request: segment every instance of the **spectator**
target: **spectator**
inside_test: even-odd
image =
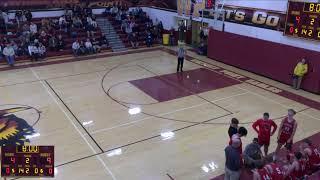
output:
[[[207,55],[207,45],[204,40],[201,40],[201,42],[198,48],[197,54],[198,53],[200,55],[205,55],[203,56]]]
[[[18,51],[17,55],[20,56],[24,55],[28,55],[28,46],[26,42],[22,41],[21,41],[20,45],[18,47]]]
[[[95,19],[91,21],[92,30],[94,30],[95,31],[98,27],[98,25]]]
[[[87,39],[85,43],[86,52],[90,54],[94,53],[93,45],[92,44],[90,40],[91,39]]]
[[[60,35],[58,36],[57,45],[57,50],[62,51],[63,50],[65,46],[65,42],[62,37],[62,35]]]
[[[38,48],[39,52],[39,56],[42,60],[43,59],[46,57],[46,47],[41,43],[40,42]]]
[[[92,42],[93,48],[95,53],[100,53],[101,51],[101,49],[100,42],[94,38],[93,37]]]
[[[80,41],[80,53],[81,55],[85,55],[86,53],[86,49],[85,45],[83,41]]]
[[[175,38],[174,31],[175,33],[174,28],[171,28],[169,36],[170,45],[173,46],[176,44],[175,42]]]
[[[77,33],[78,35],[77,30],[73,25],[72,25],[70,29],[70,36],[73,38],[77,38]]]
[[[24,10],[24,14],[28,22],[31,22],[32,18],[32,14],[30,10],[26,10],[25,12]]]
[[[228,130],[228,133],[230,140],[233,135],[238,133],[238,128],[239,120],[235,118],[232,118],[231,121],[231,123]]]
[[[23,25],[22,30],[22,35],[26,36],[26,35],[30,34],[30,27],[27,23]]]
[[[73,23],[74,27],[78,28],[82,28],[83,25],[82,22],[79,17],[78,18],[77,16],[73,18]]]
[[[94,36],[94,32],[92,24],[86,23],[85,25],[85,29],[87,34],[88,39],[91,35],[93,37]]]
[[[60,30],[64,30],[66,33],[67,23],[65,17],[66,16],[62,16],[59,18],[59,22],[58,20]]]
[[[46,30],[50,29],[48,28],[49,26],[49,20],[47,18],[43,18],[41,21],[41,28]]]
[[[18,47],[17,43],[13,40],[11,40],[10,43],[14,50],[16,56],[20,56],[18,54]]]
[[[49,49],[52,50],[57,51],[58,49],[57,48],[58,42],[55,36],[51,36],[49,40]]]
[[[138,40],[136,34],[137,33],[131,33],[130,35],[129,33],[128,39],[133,49],[134,47],[134,49],[137,48],[138,48]]]
[[[234,140],[231,145],[227,146],[225,149],[225,156],[226,160],[225,167],[225,175],[224,179],[227,180],[239,180],[240,178],[241,161],[241,155],[238,150],[238,149],[240,146],[241,142],[238,140]]]
[[[5,57],[8,63],[8,66],[9,64],[12,68],[14,66],[15,60],[15,53],[13,47],[12,48],[11,44],[7,44],[5,48],[3,50],[3,54]]]
[[[30,25],[30,31],[32,35],[36,34],[38,30],[37,29],[37,25],[35,23],[31,22]]]
[[[10,24],[9,21],[9,16],[7,12],[3,11],[2,11],[1,15],[3,20],[4,20],[4,22],[6,30],[8,29],[8,25]]]
[[[304,76],[307,74],[308,70],[308,63],[307,65],[306,60],[304,57],[296,66],[294,70],[293,77],[293,88],[297,90],[299,90]]]
[[[111,10],[112,6],[109,4],[106,8],[104,14],[105,15],[107,16],[111,14]]]
[[[261,149],[260,149],[261,147],[258,142],[258,138],[254,138],[252,143],[251,143],[246,146],[243,154],[244,160],[246,167],[250,168],[251,169],[255,168],[257,165],[262,163],[263,161],[263,155]]]
[[[116,22],[116,23],[120,24],[121,22],[121,12],[118,12],[115,18]]]
[[[80,47],[79,40],[77,40],[72,44],[72,48],[74,56],[78,56],[80,53]]]
[[[49,44],[48,40],[49,38],[47,34],[44,30],[42,30],[39,37],[40,42],[46,46],[48,46],[48,42]]]
[[[29,54],[31,58],[31,61],[38,61],[39,57],[40,57],[40,53],[38,47],[39,47],[39,43],[30,43],[28,47]]]
[[[128,22],[125,18],[125,20],[122,20],[121,29],[122,32],[126,32],[126,27],[128,26]]]
[[[107,39],[106,35],[101,37],[100,36],[99,43],[100,47],[108,47],[109,45],[108,39]]]
[[[132,32],[132,28],[129,23],[128,23],[126,27],[125,33],[126,32],[127,34],[131,34]]]
[[[21,10],[17,10],[15,14],[15,17],[18,27],[20,27],[20,24],[24,21],[23,18],[23,14]]]
[[[153,39],[152,35],[150,31],[147,32],[146,41],[147,47],[151,47],[153,43]]]
[[[114,18],[118,12],[118,7],[116,5],[113,5],[112,9],[111,7],[111,14]]]

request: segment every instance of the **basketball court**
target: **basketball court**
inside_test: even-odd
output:
[[[224,173],[224,149],[228,141],[227,131],[231,118],[236,117],[250,131],[243,144],[248,144],[256,134],[251,127],[251,123],[262,116],[263,112],[268,112],[278,125],[287,112],[288,107],[297,110],[298,127],[294,142],[318,133],[320,123],[320,97],[306,92],[291,93],[290,87],[217,62],[189,51],[183,73],[176,73],[176,57],[173,50],[162,48],[155,48],[139,52],[129,51],[128,54],[49,65],[0,72],[0,89],[1,109],[14,109],[8,113],[28,124],[19,123],[7,129],[7,135],[2,135],[1,140],[14,136],[20,138],[22,144],[26,139],[22,137],[27,134],[32,145],[55,145],[56,179],[81,180],[93,179],[116,180],[133,179],[137,180],[204,179],[211,179]],[[275,149],[276,137],[272,137],[271,152]]]

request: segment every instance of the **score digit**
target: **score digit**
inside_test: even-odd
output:
[[[315,19],[313,18],[311,18],[310,25],[314,25],[314,23]]]
[[[300,16],[296,16],[296,20],[299,25],[300,23]]]
[[[47,162],[50,164],[52,164],[51,157],[47,157]]]
[[[310,3],[309,6],[309,11],[312,12],[314,11],[314,3]]]
[[[15,163],[16,162],[14,157],[11,157],[10,160],[14,165]]]
[[[25,160],[26,164],[29,164],[30,160],[31,159],[27,157]]]

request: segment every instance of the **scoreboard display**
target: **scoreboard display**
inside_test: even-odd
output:
[[[289,36],[298,37],[304,38],[312,40],[320,40],[320,3],[301,2],[289,1],[288,3],[288,7],[286,24],[284,34]]]
[[[11,177],[15,176],[26,177],[54,177],[54,146],[2,146],[1,151],[1,177]]]

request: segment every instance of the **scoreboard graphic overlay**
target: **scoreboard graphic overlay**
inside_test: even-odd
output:
[[[312,40],[320,40],[320,3],[301,2],[289,1],[288,4],[287,19],[284,34],[288,36],[290,36],[304,38]]]
[[[54,177],[54,146],[2,146],[1,151],[1,176],[4,177]]]

